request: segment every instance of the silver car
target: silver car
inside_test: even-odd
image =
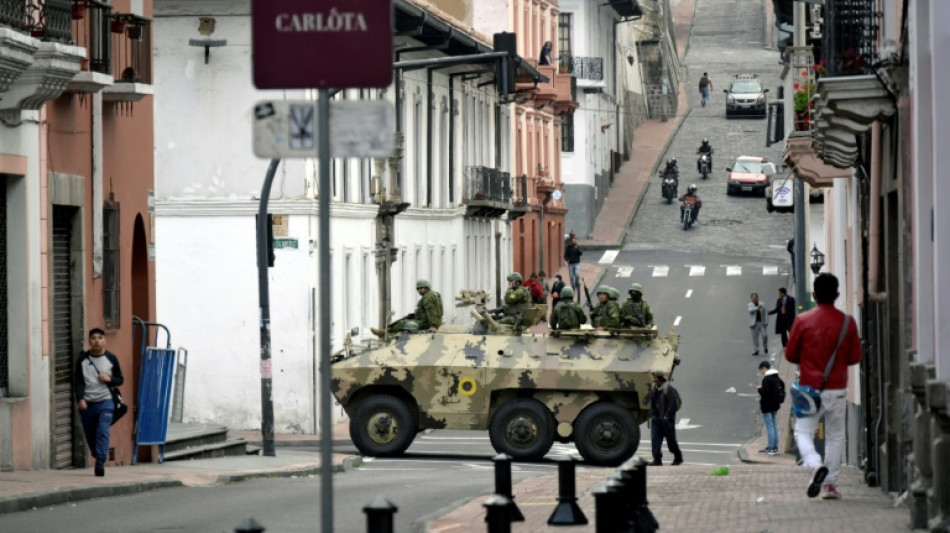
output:
[[[728,88],[723,91],[727,94],[726,105],[726,118],[738,115],[748,115],[765,117],[767,106],[766,94],[770,90],[763,87],[756,75],[737,75]]]

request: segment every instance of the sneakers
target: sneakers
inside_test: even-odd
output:
[[[385,329],[375,328],[370,328],[371,332],[375,335],[380,338],[384,338],[385,337],[387,332]]]
[[[836,487],[832,484],[828,484],[823,487],[821,497],[823,499],[831,500],[832,499],[836,500],[842,498],[841,494],[837,491]]]
[[[656,460],[655,460],[650,463],[650,466],[663,466],[662,461]]]
[[[94,470],[94,472],[95,476],[99,477],[103,477],[104,475],[104,465],[100,464],[96,464]]]
[[[775,456],[779,455],[779,452],[777,448],[772,448],[766,452],[766,455],[771,456]]]
[[[814,498],[820,494],[822,484],[828,473],[828,468],[822,465],[814,471],[813,476],[807,489],[807,496],[810,498]]]
[[[759,355],[759,351],[757,350],[754,352],[753,352],[752,356],[757,356]]]

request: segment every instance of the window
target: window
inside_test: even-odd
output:
[[[572,114],[566,114],[561,116],[561,152],[574,152],[574,118]]]
[[[116,329],[120,328],[119,299],[120,290],[119,281],[120,272],[119,233],[120,205],[114,201],[111,192],[110,198],[103,207],[103,317],[107,329]]]
[[[572,21],[572,14],[569,13],[565,14],[561,13],[558,18],[558,56],[559,73],[565,73],[570,72],[570,59],[572,55],[572,49],[571,45],[572,37],[571,33]]]

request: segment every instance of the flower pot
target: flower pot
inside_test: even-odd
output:
[[[126,21],[119,19],[113,19],[111,22],[111,31],[114,33],[124,33],[126,26]]]
[[[808,110],[796,110],[794,118],[794,127],[795,131],[810,131],[810,115]]]
[[[129,25],[126,29],[126,33],[128,38],[132,40],[142,40],[143,34],[143,27],[138,25]]]
[[[89,69],[89,59],[85,58],[81,60],[81,71],[88,71]]]
[[[84,18],[85,11],[85,7],[82,3],[74,2],[71,7],[71,16],[73,20],[79,20]]]

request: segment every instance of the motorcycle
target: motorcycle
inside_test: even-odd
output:
[[[681,208],[681,220],[683,227],[684,231],[688,230],[692,226],[694,221],[693,218],[694,200],[687,198],[683,201]]]
[[[667,200],[667,204],[671,204],[673,198],[677,197],[678,179],[675,173],[669,172],[665,172],[661,175],[662,179],[661,195]]]
[[[701,153],[698,160],[697,165],[698,170],[704,180],[708,178],[708,175],[710,171],[711,164],[710,157],[708,153]]]

